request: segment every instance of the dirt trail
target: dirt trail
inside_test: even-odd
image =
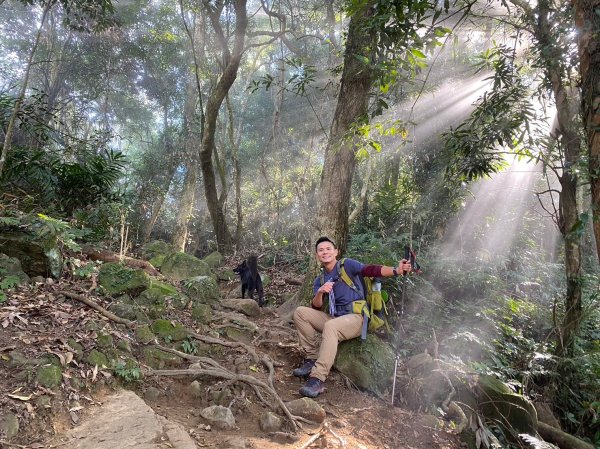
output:
[[[56,294],[69,285],[28,286],[16,292],[10,303],[12,318],[0,335],[0,410],[19,416],[20,432],[8,444],[0,434],[0,447],[80,449],[123,448],[157,449],[222,448],[327,448],[458,449],[461,445],[457,437],[448,430],[433,428],[436,424],[432,417],[390,405],[389,398],[378,398],[350,387],[343,376],[333,371],[326,384],[328,390],[315,400],[326,412],[325,422],[317,426],[301,422],[301,428],[293,435],[285,425],[281,432],[269,435],[261,430],[258,420],[268,410],[251,388],[240,383],[200,376],[195,388],[190,387],[194,377],[148,377],[126,386],[146,403],[129,395],[107,370],[96,371],[84,362],[66,364],[63,385],[51,392],[27,379],[18,378],[16,369],[8,363],[10,351],[16,350],[32,357],[64,351],[64,342],[71,336],[77,336],[87,350],[93,347],[95,332],[88,330],[90,321],[98,321],[104,324],[103,333],[110,333],[116,338],[131,339],[130,331],[103,318],[97,312]],[[260,330],[251,347],[260,355],[267,355],[275,364],[273,386],[284,402],[300,398],[298,391],[303,382],[289,374],[301,360],[293,329],[273,325],[276,319],[273,309],[265,308],[259,317],[252,319]],[[268,371],[253,360],[249,353],[239,348],[220,348],[209,355],[232,372],[267,379]],[[200,414],[202,409],[217,401],[231,409],[236,419],[235,430],[219,430],[212,428]],[[140,355],[143,349],[133,347],[133,355]],[[230,284],[224,290],[231,290]]]

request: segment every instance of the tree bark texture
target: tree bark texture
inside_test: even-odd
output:
[[[217,119],[221,105],[237,77],[237,73],[244,50],[245,35],[248,22],[246,8],[246,0],[234,0],[235,26],[233,50],[229,50],[219,22],[219,15],[215,13],[210,5],[206,5],[212,26],[219,37],[223,53],[223,71],[214,89],[208,97],[205,114],[205,126],[200,153],[200,163],[203,177],[206,200],[216,238],[219,251],[224,252],[230,251],[232,243],[232,237],[227,225],[223,209],[219,202],[216,180],[212,159],[215,147],[215,138]]]
[[[553,41],[551,34],[551,26],[548,19],[550,11],[548,0],[541,0],[538,6],[538,20],[535,31],[539,42],[543,48],[548,49],[544,60],[547,77],[550,81],[557,109],[557,118],[560,143],[564,152],[564,157],[562,173],[559,178],[561,189],[559,197],[559,221],[560,231],[564,238],[565,252],[565,265],[567,285],[567,292],[565,300],[565,314],[559,330],[558,341],[558,353],[566,357],[572,355],[576,336],[579,330],[583,312],[582,303],[581,270],[581,238],[574,230],[579,220],[577,205],[577,193],[578,177],[575,169],[581,154],[581,142],[571,114],[572,108],[570,102],[574,100],[568,96],[568,92],[563,82],[564,74],[561,69],[560,62],[562,54]]]
[[[589,168],[591,184],[592,208],[594,221],[593,225],[596,242],[597,254],[600,259],[600,0],[573,0],[575,11],[575,19],[578,32],[579,66],[581,78],[582,114],[586,133],[589,152]]]
[[[373,12],[372,3],[369,0],[361,12],[354,13],[349,24],[340,89],[337,104],[326,150],[318,203],[317,230],[320,235],[327,235],[335,240],[341,255],[345,252],[348,236],[348,220],[351,186],[356,164],[356,138],[353,132],[353,126],[367,120],[369,95],[373,80],[371,67],[363,62],[363,56],[372,61],[376,44],[376,34],[368,29],[366,25]]]

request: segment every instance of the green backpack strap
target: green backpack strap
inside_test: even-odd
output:
[[[340,264],[339,267],[340,276],[343,281],[353,290],[358,293],[360,293],[360,292],[352,280],[348,275],[345,270],[344,267],[345,257],[338,262]]]

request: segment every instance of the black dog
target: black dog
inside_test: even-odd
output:
[[[254,300],[254,292],[258,292],[258,303],[261,308],[264,304],[264,297],[262,281],[258,270],[257,257],[253,255],[246,259],[233,270],[236,273],[240,275],[242,286],[242,298],[244,298],[247,291],[250,298]]]

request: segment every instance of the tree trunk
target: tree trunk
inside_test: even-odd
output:
[[[205,114],[205,126],[200,153],[200,162],[203,176],[205,195],[215,234],[219,251],[224,252],[229,252],[232,244],[232,238],[226,222],[225,214],[219,202],[215,176],[212,160],[215,146],[216,123],[220,107],[236,78],[244,48],[245,34],[248,22],[246,10],[246,0],[235,0],[234,4],[235,14],[235,38],[232,52],[230,52],[219,21],[220,17],[215,11],[209,9],[208,13],[212,24],[220,40],[223,52],[224,68],[215,88],[208,97]]]
[[[353,126],[368,120],[368,105],[369,95],[373,80],[371,75],[372,71],[358,56],[365,57],[372,61],[376,44],[376,34],[367,31],[367,23],[373,12],[373,1],[368,1],[364,8],[353,15],[349,23],[341,82],[336,108],[325,153],[325,158],[317,204],[316,235],[326,235],[334,240],[341,254],[345,253],[348,237],[350,196],[352,179],[356,165],[356,139],[353,132]],[[312,258],[304,283],[295,295],[277,309],[283,321],[288,319],[296,306],[312,297],[312,282],[317,273],[316,259]]]
[[[184,109],[184,128],[185,150],[185,161],[186,171],[183,189],[176,217],[176,222],[172,242],[173,246],[181,251],[185,251],[188,232],[188,224],[192,216],[195,197],[197,176],[197,163],[196,150],[198,143],[198,139],[195,130],[194,119],[196,115],[196,101],[198,97],[194,74],[190,72],[186,93],[186,99]]]
[[[174,176],[177,165],[173,151],[170,134],[168,126],[168,108],[166,104],[163,107],[163,124],[164,152],[165,156],[169,158],[168,164],[162,187],[157,193],[152,205],[151,212],[151,216],[145,223],[142,242],[146,244],[149,240],[153,229],[161,211],[164,201],[169,189]]]
[[[600,259],[600,46],[598,34],[600,27],[600,16],[598,12],[600,5],[600,0],[573,0],[576,24],[578,31],[579,62],[580,66],[583,122],[585,127],[589,152],[589,170],[590,174],[593,218],[593,226],[596,243],[597,254]]]
[[[34,43],[31,49],[26,67],[22,86],[14,105],[12,113],[8,123],[0,158],[0,180],[2,177],[7,156],[11,148],[14,130],[17,118],[20,111],[21,105],[24,100],[29,81],[29,80],[33,59],[36,52],[47,16],[54,2],[48,1],[44,6],[40,25],[37,31]]]
[[[547,0],[539,1],[538,20],[536,31],[538,40],[541,45],[550,50],[545,53],[544,61],[547,77],[550,81],[556,104],[558,131],[560,135],[558,143],[564,150],[564,158],[562,174],[559,178],[561,189],[559,200],[559,224],[565,247],[565,266],[567,285],[567,292],[565,300],[565,314],[559,330],[558,341],[558,353],[563,356],[569,357],[573,352],[575,341],[582,318],[581,253],[581,237],[575,232],[575,227],[579,220],[577,205],[577,191],[578,177],[575,168],[579,160],[581,151],[581,143],[571,115],[572,108],[570,104],[573,100],[569,98],[568,93],[563,83],[563,73],[560,66],[561,55],[559,50],[553,43],[550,24],[548,20],[550,8]]]
[[[372,60],[376,46],[375,33],[367,31],[366,23],[373,12],[372,6],[373,2],[369,0],[362,11],[354,13],[350,21],[344,57],[344,64],[337,104],[326,150],[318,202],[317,225],[318,234],[327,235],[335,240],[341,255],[346,251],[348,235],[348,218],[350,201],[351,185],[356,163],[356,138],[353,131],[353,127],[368,120],[368,103],[371,86],[373,81],[371,68],[363,62],[362,57]]]

